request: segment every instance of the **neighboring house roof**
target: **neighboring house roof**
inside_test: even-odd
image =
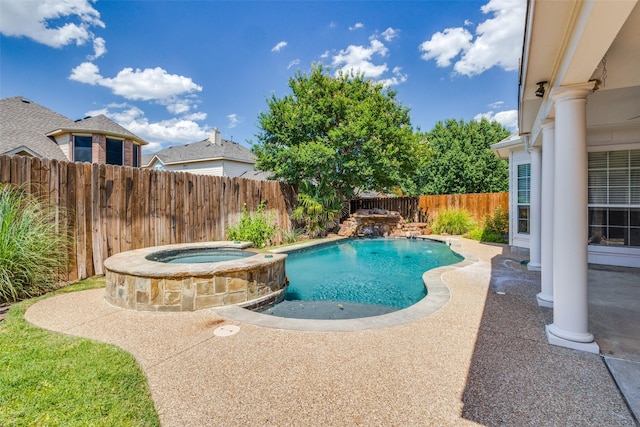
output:
[[[15,154],[24,152],[36,156],[65,161],[69,160],[52,137],[64,133],[95,133],[130,139],[143,146],[148,143],[103,115],[83,119],[78,121],[74,121],[41,105],[22,97],[18,96],[0,100],[0,153]]]
[[[15,154],[24,151],[41,157],[62,160],[68,160],[56,142],[46,136],[48,131],[57,127],[68,126],[74,123],[71,119],[19,96],[0,100],[0,153]]]
[[[166,165],[221,160],[233,160],[239,162],[251,164],[255,164],[255,156],[249,149],[235,142],[221,139],[217,144],[208,139],[199,142],[178,146],[173,146],[155,153],[143,155],[143,165],[147,167],[157,159]]]
[[[260,181],[264,181],[275,180],[272,176],[272,172],[266,171],[250,170],[252,171],[247,171],[243,173],[239,176],[239,178],[243,178],[255,180]]]
[[[147,145],[148,143],[123,127],[101,114],[100,115],[73,122],[69,125],[51,129],[47,134],[47,136],[54,136],[63,133],[78,133],[82,132],[91,133],[99,133],[131,140],[141,145]]]

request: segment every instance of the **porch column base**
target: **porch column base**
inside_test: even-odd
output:
[[[575,341],[564,338],[558,336],[553,333],[554,327],[553,325],[547,325],[545,329],[549,344],[586,352],[597,354],[601,353],[600,352],[599,345],[593,340],[593,336],[590,334],[585,334],[585,337],[579,337],[582,338],[588,339],[588,335],[592,337],[590,342]]]
[[[536,299],[539,306],[549,308],[553,308],[553,295],[548,295],[541,292],[536,295]]]
[[[533,262],[530,261],[527,265],[527,269],[530,271],[541,271],[542,267],[541,263],[537,263]]]

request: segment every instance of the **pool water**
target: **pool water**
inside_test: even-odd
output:
[[[419,239],[367,239],[363,240],[346,240],[334,244],[312,248],[298,252],[290,253],[286,261],[286,272],[290,282],[284,301],[264,312],[283,317],[316,318],[351,318],[382,314],[411,306],[426,296],[426,291],[422,278],[423,272],[438,267],[453,264],[463,259],[443,243]]]

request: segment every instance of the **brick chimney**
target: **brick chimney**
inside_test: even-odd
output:
[[[215,144],[221,145],[221,134],[217,127],[214,127],[210,134],[209,139],[209,141]]]

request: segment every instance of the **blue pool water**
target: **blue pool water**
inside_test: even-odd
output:
[[[376,315],[404,308],[414,304],[427,295],[422,278],[424,272],[434,268],[459,262],[464,258],[451,251],[447,245],[427,240],[415,239],[369,239],[365,240],[347,240],[334,244],[317,247],[290,254],[286,261],[286,270],[290,283],[284,301],[264,312],[283,317],[318,318],[349,318]]]

